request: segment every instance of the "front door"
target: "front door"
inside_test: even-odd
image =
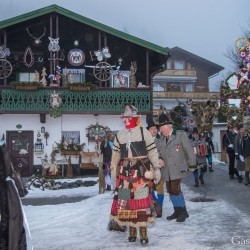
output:
[[[7,131],[6,134],[6,140],[9,153],[13,162],[14,168],[20,172],[22,177],[23,176],[29,176],[33,174],[33,149],[34,139],[33,141],[34,136],[33,131]]]

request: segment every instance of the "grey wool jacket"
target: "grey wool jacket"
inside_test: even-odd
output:
[[[187,170],[191,166],[196,166],[196,157],[191,143],[186,132],[179,130],[175,132],[177,134],[173,134],[167,139],[165,136],[161,135],[160,138],[155,141],[159,153],[159,157],[165,162],[165,167],[161,167],[162,178],[166,181],[172,180],[181,179],[187,175],[187,172],[180,172],[183,170]]]

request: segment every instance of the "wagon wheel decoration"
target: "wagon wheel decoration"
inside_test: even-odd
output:
[[[0,59],[0,79],[4,79],[10,76],[12,72],[13,68],[10,62],[5,59]]]
[[[102,81],[107,81],[111,78],[111,74],[110,70],[114,67],[117,67],[115,66],[111,66],[109,63],[105,62],[101,62],[97,63],[93,69],[94,76],[99,80]]]

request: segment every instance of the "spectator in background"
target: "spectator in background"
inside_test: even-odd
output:
[[[207,152],[208,152],[205,138],[201,137],[196,126],[195,128],[194,126],[192,134],[191,139],[190,138],[196,156],[196,160],[197,166],[201,166],[200,169],[196,169],[193,173],[195,183],[194,185],[195,187],[199,187],[199,181],[201,185],[204,185],[204,174],[207,170],[207,165],[206,160]]]
[[[106,185],[107,183],[107,188],[105,188],[109,191],[111,191],[111,186],[113,186],[113,182],[111,178],[111,173],[110,169],[112,154],[113,140],[113,136],[111,132],[108,132],[106,136],[102,142],[101,141],[100,149],[101,153],[103,156],[103,167],[105,179]]]
[[[212,154],[216,153],[214,151],[214,147],[212,139],[207,131],[206,133],[205,131],[204,136],[206,142],[208,153],[206,157],[207,159],[209,172],[213,172],[214,171],[212,163]]]
[[[226,149],[226,152],[228,156],[228,162],[229,176],[230,180],[234,179],[234,175],[236,175],[240,179],[238,171],[235,167],[235,156],[234,143],[235,137],[237,134],[233,126],[229,124],[228,123],[228,128],[226,132],[223,137],[223,148]]]
[[[250,125],[246,124],[244,124],[245,133],[242,139],[242,151],[242,155],[240,155],[241,159],[243,154],[245,164],[245,171],[244,184],[247,185],[249,184],[249,180],[250,164]]]
[[[238,182],[241,183],[242,183],[243,179],[242,174],[243,171],[245,171],[245,166],[244,159],[242,155],[242,141],[244,134],[245,131],[242,124],[237,127],[238,131],[238,133],[235,137],[234,144],[235,155],[236,163],[236,169],[237,169],[239,173]]]

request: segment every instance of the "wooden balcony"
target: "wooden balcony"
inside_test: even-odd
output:
[[[158,76],[183,76],[192,77],[196,77],[196,71],[194,70],[166,70],[162,72],[161,72],[155,75]]]
[[[220,97],[220,93],[218,92],[170,92],[158,91],[154,91],[153,94],[153,100],[162,99],[185,99],[189,98],[194,99],[205,99],[209,98],[214,99],[219,99]]]
[[[17,90],[5,87],[6,88],[0,88],[0,114],[15,113],[38,114],[45,113],[49,113],[50,107],[50,95],[55,91],[60,94],[62,101],[62,114],[66,113],[75,114],[119,114],[123,111],[126,104],[129,103],[137,107],[141,114],[147,114],[152,111],[151,88],[101,88],[96,90],[84,91],[75,91],[64,88],[48,88],[33,90]]]

